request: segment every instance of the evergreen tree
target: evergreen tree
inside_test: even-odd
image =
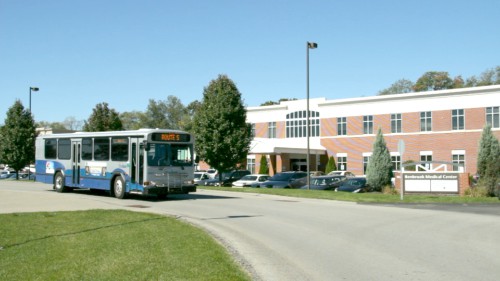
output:
[[[366,174],[367,182],[373,189],[377,190],[381,190],[385,186],[391,184],[392,172],[392,164],[390,154],[383,136],[381,129],[379,129],[373,147],[372,155],[369,161],[367,168]]]
[[[333,171],[336,171],[337,169],[334,157],[332,156],[330,156],[325,169],[325,173],[328,174]]]
[[[495,196],[496,189],[500,180],[500,147],[498,139],[494,136],[491,130],[491,127],[488,123],[484,128],[479,142],[479,146],[477,166],[477,172],[479,175],[479,185],[483,186],[487,189],[489,196]]]
[[[30,112],[23,107],[22,103],[17,99],[13,106],[8,110],[5,125],[1,127],[0,138],[0,142],[2,145],[0,148],[0,159],[17,172],[16,179],[18,179],[19,171],[27,165],[34,162],[35,154],[35,147],[36,129],[34,120]]]
[[[263,154],[260,159],[259,175],[260,174],[268,174],[269,172],[268,164],[267,159]]]
[[[123,130],[123,125],[119,117],[119,114],[113,109],[109,109],[107,102],[102,102],[104,103],[97,104],[88,120],[84,123],[83,130],[88,132],[109,131],[114,131]]]
[[[197,155],[209,165],[220,171],[219,176],[223,172],[235,168],[237,164],[242,162],[248,154],[251,138],[250,131],[251,127],[246,122],[246,111],[242,103],[241,95],[233,81],[225,75],[219,75],[216,80],[212,80],[204,90],[202,104],[197,111],[194,117],[194,123],[193,130],[195,134]]]

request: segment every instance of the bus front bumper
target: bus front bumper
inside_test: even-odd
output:
[[[194,185],[184,185],[182,186],[171,187],[167,186],[152,186],[144,187],[143,195],[157,195],[178,194],[187,194],[190,192],[196,192],[196,186]]]

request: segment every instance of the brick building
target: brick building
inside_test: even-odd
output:
[[[442,161],[460,164],[466,173],[475,174],[479,140],[485,123],[491,124],[493,133],[500,139],[500,85],[490,86],[370,97],[329,100],[322,98],[310,99],[310,122],[311,134],[309,139],[310,163],[310,171],[324,170],[329,156],[333,156],[339,170],[348,170],[357,175],[364,175],[367,163],[371,155],[372,146],[379,128],[381,129],[390,152],[395,171],[400,168],[400,164],[410,160],[417,161]],[[261,156],[267,157],[270,174],[291,170],[307,170],[306,100],[283,101],[279,105],[252,107],[247,107],[247,121],[252,124],[254,137],[247,160],[247,168],[253,172],[258,172]],[[398,153],[398,144],[402,141],[405,148],[403,156]],[[460,169],[450,164],[449,170]]]

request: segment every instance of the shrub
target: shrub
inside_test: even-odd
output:
[[[335,158],[334,160],[333,156],[330,156],[325,169],[325,173],[327,174],[333,171],[336,171],[336,167]]]
[[[399,193],[399,192],[396,188],[391,185],[386,185],[382,188],[382,192],[383,194],[392,195],[398,195]]]
[[[464,196],[469,197],[488,197],[489,193],[487,188],[483,186],[473,186],[475,187],[471,187],[465,190],[464,195]]]
[[[405,171],[416,171],[416,165],[408,165],[410,166],[405,166]],[[408,160],[402,163],[405,164],[410,164],[416,162],[412,160]]]
[[[260,163],[259,174],[268,174],[269,172],[269,170],[266,156],[262,155],[260,159]]]

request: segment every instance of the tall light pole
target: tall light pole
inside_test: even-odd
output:
[[[29,110],[31,114],[31,95],[32,91],[39,91],[39,88],[37,87],[30,87],[29,90]]]
[[[306,61],[307,67],[306,65],[307,73],[307,87],[306,85],[307,91],[307,105],[306,122],[307,130],[306,128],[307,146],[307,157],[306,161],[307,169],[307,185],[309,190],[310,188],[310,120],[309,99],[309,49],[314,49],[318,47],[318,44],[313,42],[307,42],[306,53]]]

